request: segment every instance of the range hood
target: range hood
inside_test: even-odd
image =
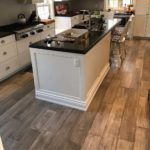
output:
[[[30,4],[43,3],[45,1],[43,0],[17,0],[18,3],[25,4]]]

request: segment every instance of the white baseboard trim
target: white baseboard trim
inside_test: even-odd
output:
[[[89,91],[87,96],[86,101],[87,102],[86,105],[86,110],[87,110],[95,95],[101,84],[108,72],[110,68],[110,64],[108,62],[104,67],[100,73],[98,77],[95,81],[93,85]]]
[[[51,91],[45,91],[38,89],[40,90],[36,90],[36,98],[40,100],[44,100],[45,101],[50,102],[61,105],[77,109],[84,111],[86,111],[88,108],[97,91],[103,80],[108,72],[110,68],[109,64],[110,63],[106,64],[100,73],[98,78],[96,80],[93,85],[89,91],[89,92],[86,99],[82,100],[77,99],[72,97],[67,97],[58,95],[51,93],[49,92]]]

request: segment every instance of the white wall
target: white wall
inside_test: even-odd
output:
[[[18,4],[16,0],[0,0],[0,26],[9,24],[14,23],[17,21],[17,17],[19,13],[23,13],[25,14],[28,19],[32,11],[33,10],[35,9],[35,5],[29,4]]]

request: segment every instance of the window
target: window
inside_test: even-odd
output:
[[[44,0],[44,3],[38,3],[37,6],[37,13],[40,18],[40,19],[44,19],[53,18],[53,4],[52,0]]]
[[[119,9],[124,7],[126,3],[126,5],[132,4],[132,0],[108,0],[108,8],[115,9]]]
[[[109,5],[109,8],[118,8],[118,0],[109,0],[109,4],[108,2]]]

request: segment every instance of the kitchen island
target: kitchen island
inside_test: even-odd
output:
[[[89,31],[89,38],[83,42],[76,41],[72,42],[45,42],[45,40],[40,41],[31,45],[30,48],[35,86],[36,98],[42,100],[62,105],[86,111],[91,102],[100,85],[110,68],[109,61],[110,49],[111,31],[114,27],[120,23],[120,19],[109,19],[107,23],[106,29],[102,31]]]

